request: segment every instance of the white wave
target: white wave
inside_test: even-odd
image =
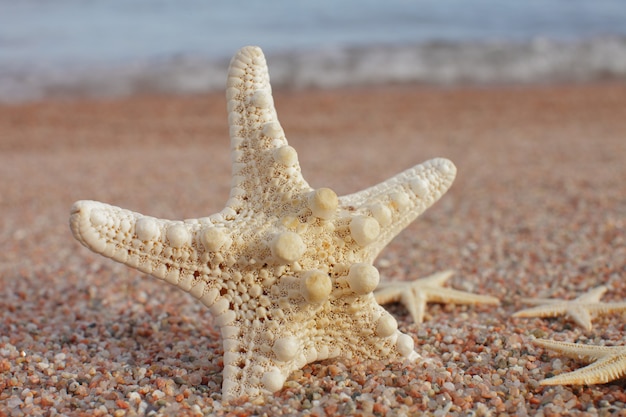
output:
[[[329,88],[376,85],[394,83],[418,83],[444,85],[467,83],[471,84],[514,83],[579,82],[606,79],[626,80],[626,37],[605,37],[572,42],[538,39],[527,42],[481,42],[469,43],[435,42],[401,46],[379,46],[325,49],[277,54],[268,57],[273,85],[277,88]],[[123,96],[145,93],[167,93],[186,94],[222,90],[224,86],[228,61],[224,60],[214,61],[192,56],[179,56],[166,59],[139,61],[129,65],[36,67],[20,68],[3,64],[0,68],[0,102],[19,102],[62,97],[100,97]]]

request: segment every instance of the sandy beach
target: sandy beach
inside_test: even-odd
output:
[[[310,364],[290,376],[284,388],[261,404],[221,402],[222,346],[220,336],[207,309],[183,291],[90,252],[73,239],[68,224],[70,208],[75,200],[95,199],[161,218],[182,219],[206,216],[222,209],[230,188],[229,140],[224,94],[181,97],[151,96],[120,99],[56,101],[0,107],[0,416],[42,415],[105,416],[164,415],[217,416],[338,415],[546,415],[626,415],[624,380],[603,385],[542,387],[539,380],[582,367],[582,363],[536,347],[529,342],[535,337],[598,345],[626,345],[626,324],[621,313],[594,318],[592,330],[584,330],[563,317],[552,319],[510,318],[513,313],[525,307],[523,297],[574,298],[596,286],[608,286],[604,301],[626,301],[626,83],[604,83],[571,85],[460,87],[395,86],[324,91],[276,91],[273,98],[290,144],[297,149],[304,176],[313,187],[330,187],[342,195],[363,189],[427,159],[440,156],[453,160],[459,171],[451,190],[389,245],[376,261],[383,280],[413,280],[447,268],[455,270],[450,287],[500,298],[501,306],[428,306],[426,322],[415,325],[401,305],[387,306],[398,320],[400,330],[413,336],[418,354],[431,361],[414,363],[336,359]]]

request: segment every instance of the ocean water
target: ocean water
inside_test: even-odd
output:
[[[239,47],[249,44],[261,45],[268,57],[273,85],[286,88],[329,87],[410,82],[438,84],[579,81],[609,78],[626,79],[626,3],[622,0],[341,0],[212,1],[207,0],[0,0],[0,101],[25,101],[51,97],[128,95],[143,92],[195,93],[223,88],[229,58]]]

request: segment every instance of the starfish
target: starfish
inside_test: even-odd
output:
[[[425,162],[365,190],[341,197],[329,188],[311,188],[302,176],[296,150],[288,144],[276,114],[264,55],[259,47],[243,47],[231,60],[227,82],[227,104],[231,143],[232,177],[230,196],[223,210],[207,217],[181,221],[159,219],[95,201],[77,201],[71,209],[70,227],[77,240],[93,251],[151,275],[188,292],[209,307],[223,338],[224,356],[222,397],[225,402],[241,396],[255,399],[280,390],[289,374],[311,362],[339,356],[397,360],[418,360],[412,337],[399,331],[396,320],[376,302],[373,292],[379,282],[379,273],[372,262],[390,240],[443,195],[453,182],[457,170],[450,160],[439,158]]]
[[[626,376],[626,346],[597,346],[540,339],[534,339],[533,343],[546,349],[553,350],[566,356],[571,358],[578,359],[591,364],[575,371],[569,372],[540,381],[540,385],[580,385],[603,384]]]
[[[520,311],[514,314],[513,317],[556,317],[562,315],[567,316],[577,324],[587,330],[591,330],[592,326],[591,321],[592,317],[617,312],[626,311],[626,302],[608,303],[604,303],[599,301],[603,294],[607,291],[607,287],[603,286],[599,286],[572,300],[533,298],[523,300],[524,302],[538,305],[538,306]]]
[[[446,281],[453,275],[453,271],[448,270],[436,273],[424,278],[409,282],[393,282],[381,283],[374,292],[377,303],[384,304],[395,302],[399,302],[405,306],[416,323],[423,322],[426,306],[428,302],[448,303],[459,304],[468,304],[472,305],[481,303],[495,305],[499,304],[499,300],[495,297],[480,295],[443,287]]]

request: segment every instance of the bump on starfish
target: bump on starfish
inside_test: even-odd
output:
[[[565,373],[539,381],[541,385],[581,385],[604,384],[622,378],[626,375],[626,346],[597,346],[541,339],[534,339],[532,342],[536,345],[546,349],[552,350],[571,358],[583,361],[591,364],[575,371]]]
[[[600,299],[608,289],[604,286],[600,286],[590,290],[586,293],[572,300],[536,298],[524,299],[524,302],[537,305],[536,307],[526,309],[516,312],[512,317],[553,317],[566,316],[578,325],[586,330],[592,330],[592,317],[626,311],[626,302],[606,303],[600,301]]]
[[[372,292],[380,280],[373,261],[390,240],[445,193],[455,177],[456,169],[448,159],[434,159],[407,170],[380,184],[356,193],[340,197],[328,188],[312,189],[302,176],[296,150],[288,145],[274,106],[265,58],[258,47],[245,47],[236,54],[230,64],[226,92],[231,144],[232,176],[230,196],[223,210],[207,217],[181,221],[158,219],[96,201],[78,201],[71,209],[70,228],[78,241],[93,251],[142,271],[188,292],[209,308],[222,335],[224,348],[222,399],[227,401],[243,395],[253,400],[281,389],[289,374],[311,362],[339,356],[397,360],[418,358],[411,337],[398,331],[397,321],[377,303]]]

